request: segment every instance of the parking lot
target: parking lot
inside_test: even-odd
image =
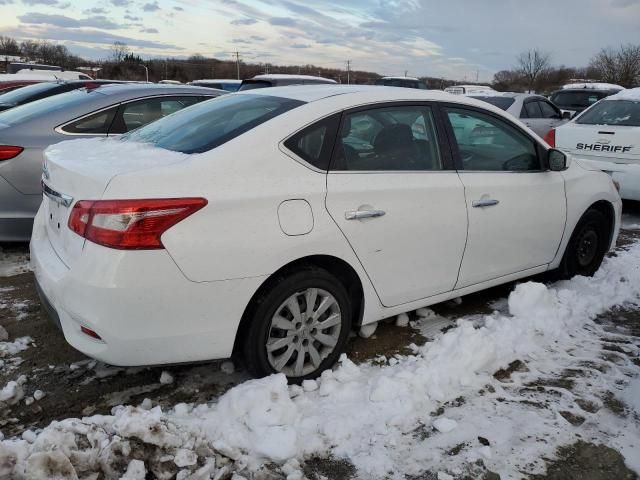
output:
[[[236,454],[217,447],[218,467],[227,466],[219,478],[229,478],[233,471],[251,478],[285,478],[290,471],[302,472],[308,478],[368,478],[366,465],[385,464],[393,478],[400,478],[392,470],[406,461],[402,479],[497,478],[495,471],[518,472],[528,478],[635,479],[625,465],[619,452],[629,458],[629,448],[638,448],[640,437],[640,411],[637,404],[639,385],[629,387],[629,382],[640,370],[640,310],[636,300],[607,308],[592,320],[584,319],[567,338],[545,344],[543,351],[513,361],[485,378],[486,384],[479,388],[469,379],[470,387],[460,388],[461,395],[450,399],[446,392],[423,413],[434,421],[430,424],[418,415],[413,429],[403,428],[402,439],[386,439],[384,447],[371,437],[371,451],[366,453],[340,446],[311,449],[298,464],[268,464],[259,468]],[[37,432],[55,422],[70,418],[92,417],[86,424],[101,425],[100,415],[116,414],[125,405],[141,406],[146,411],[157,406],[176,415],[180,405],[216,405],[217,399],[234,386],[252,384],[242,366],[227,361],[160,368],[116,368],[91,360],[69,346],[41,309],[28,263],[27,245],[3,245],[0,263],[0,324],[9,336],[0,343],[0,387],[15,381],[12,389],[2,389],[0,429],[5,438],[20,438],[33,443]],[[447,338],[441,334],[479,323],[484,316],[508,312],[507,298],[514,287],[513,283],[413,313],[409,326],[396,326],[394,319],[382,325],[370,339],[351,338],[347,356],[358,368],[380,370],[428,356],[422,345]],[[640,244],[640,208],[635,204],[626,208],[616,257]],[[133,453],[120,453],[120,462],[134,458],[148,461],[167,445],[134,432]],[[76,428],[73,449],[89,451],[79,438],[91,438]],[[460,346],[436,356],[455,363]],[[45,432],[61,434],[74,429],[52,425]],[[302,393],[289,387],[292,397]],[[349,370],[344,363],[337,371]],[[547,467],[547,474],[536,476]],[[206,465],[199,456],[198,465]],[[372,467],[371,474],[380,470]]]

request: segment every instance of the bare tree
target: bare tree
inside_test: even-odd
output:
[[[117,41],[112,44],[111,49],[111,60],[117,63],[122,62],[129,52],[129,48],[124,42]]]
[[[600,51],[591,61],[590,68],[596,72],[600,80],[607,82],[615,83],[628,88],[640,82],[640,45],[627,44],[622,46],[616,50],[612,48],[606,48]]]
[[[0,54],[7,55],[20,55],[20,48],[18,42],[14,39],[10,37],[2,36],[0,34]]]
[[[518,63],[517,70],[525,80],[529,91],[534,90],[538,81],[550,68],[550,61],[551,57],[549,53],[536,49],[532,49],[522,53],[518,56],[517,63]]]

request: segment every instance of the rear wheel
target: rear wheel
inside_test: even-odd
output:
[[[336,362],[344,349],[351,329],[351,307],[348,293],[340,281],[326,270],[307,266],[304,270],[272,280],[271,285],[256,301],[252,309],[250,324],[244,344],[244,356],[250,372],[258,377],[276,373],[283,373],[294,383],[317,376]]]
[[[567,279],[577,275],[591,276],[599,269],[608,248],[609,236],[609,223],[603,213],[598,210],[590,209],[583,216],[577,224],[568,244],[559,269],[560,276]]]

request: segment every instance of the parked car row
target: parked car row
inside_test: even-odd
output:
[[[315,377],[336,362],[353,330],[391,316],[544,271],[557,270],[562,277],[593,274],[616,239],[620,221],[621,201],[611,176],[550,146],[505,110],[466,96],[424,90],[378,86],[311,85],[246,90],[199,102],[220,92],[185,86],[110,86],[65,93],[0,113],[0,122],[13,130],[7,139],[49,138],[0,163],[0,175],[18,173],[13,182],[35,189],[33,177],[20,179],[20,162],[39,167],[43,146],[74,135],[82,138],[47,147],[42,172],[42,201],[33,226],[31,254],[42,302],[71,345],[88,355],[116,365],[147,365],[210,360],[242,353],[251,372],[258,376],[281,372],[294,382]],[[81,97],[95,101],[80,114]],[[52,113],[45,116],[38,105],[49,105]]]

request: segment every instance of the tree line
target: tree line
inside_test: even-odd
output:
[[[519,55],[513,68],[497,72],[493,78],[493,87],[501,91],[507,91],[548,93],[573,80],[589,80],[617,84],[626,88],[630,88],[640,85],[640,45],[627,44],[616,48],[609,47],[603,49],[591,58],[588,66],[580,68],[552,65],[552,58],[550,53],[537,49],[532,49]]]
[[[205,57],[198,54],[185,59],[171,58],[144,60],[123,43],[115,42],[111,47],[108,58],[99,62],[87,60],[72,54],[66,46],[43,40],[36,41],[30,40],[18,41],[8,36],[0,36],[0,55],[20,56],[28,61],[56,65],[71,70],[83,66],[100,67],[97,77],[126,80],[145,80],[147,69],[150,81],[156,82],[164,79],[177,80],[183,82],[208,78],[237,78],[239,65],[234,61]],[[586,67],[553,66],[551,54],[537,48],[521,53],[516,59],[515,65],[510,69],[497,72],[494,76],[492,85],[496,90],[521,92],[528,91],[547,93],[574,79],[583,79],[613,83],[629,88],[640,84],[640,45],[629,44],[614,48],[604,48],[594,56]],[[298,65],[273,65],[269,63],[254,63],[240,62],[240,78],[250,78],[258,74],[273,73],[315,75],[333,79],[341,83],[347,83],[347,73],[344,69],[320,67],[312,64]],[[349,83],[365,84],[373,82],[382,75],[362,70],[348,72]],[[455,81],[434,77],[422,76],[421,80],[430,88],[439,89],[454,85]]]

